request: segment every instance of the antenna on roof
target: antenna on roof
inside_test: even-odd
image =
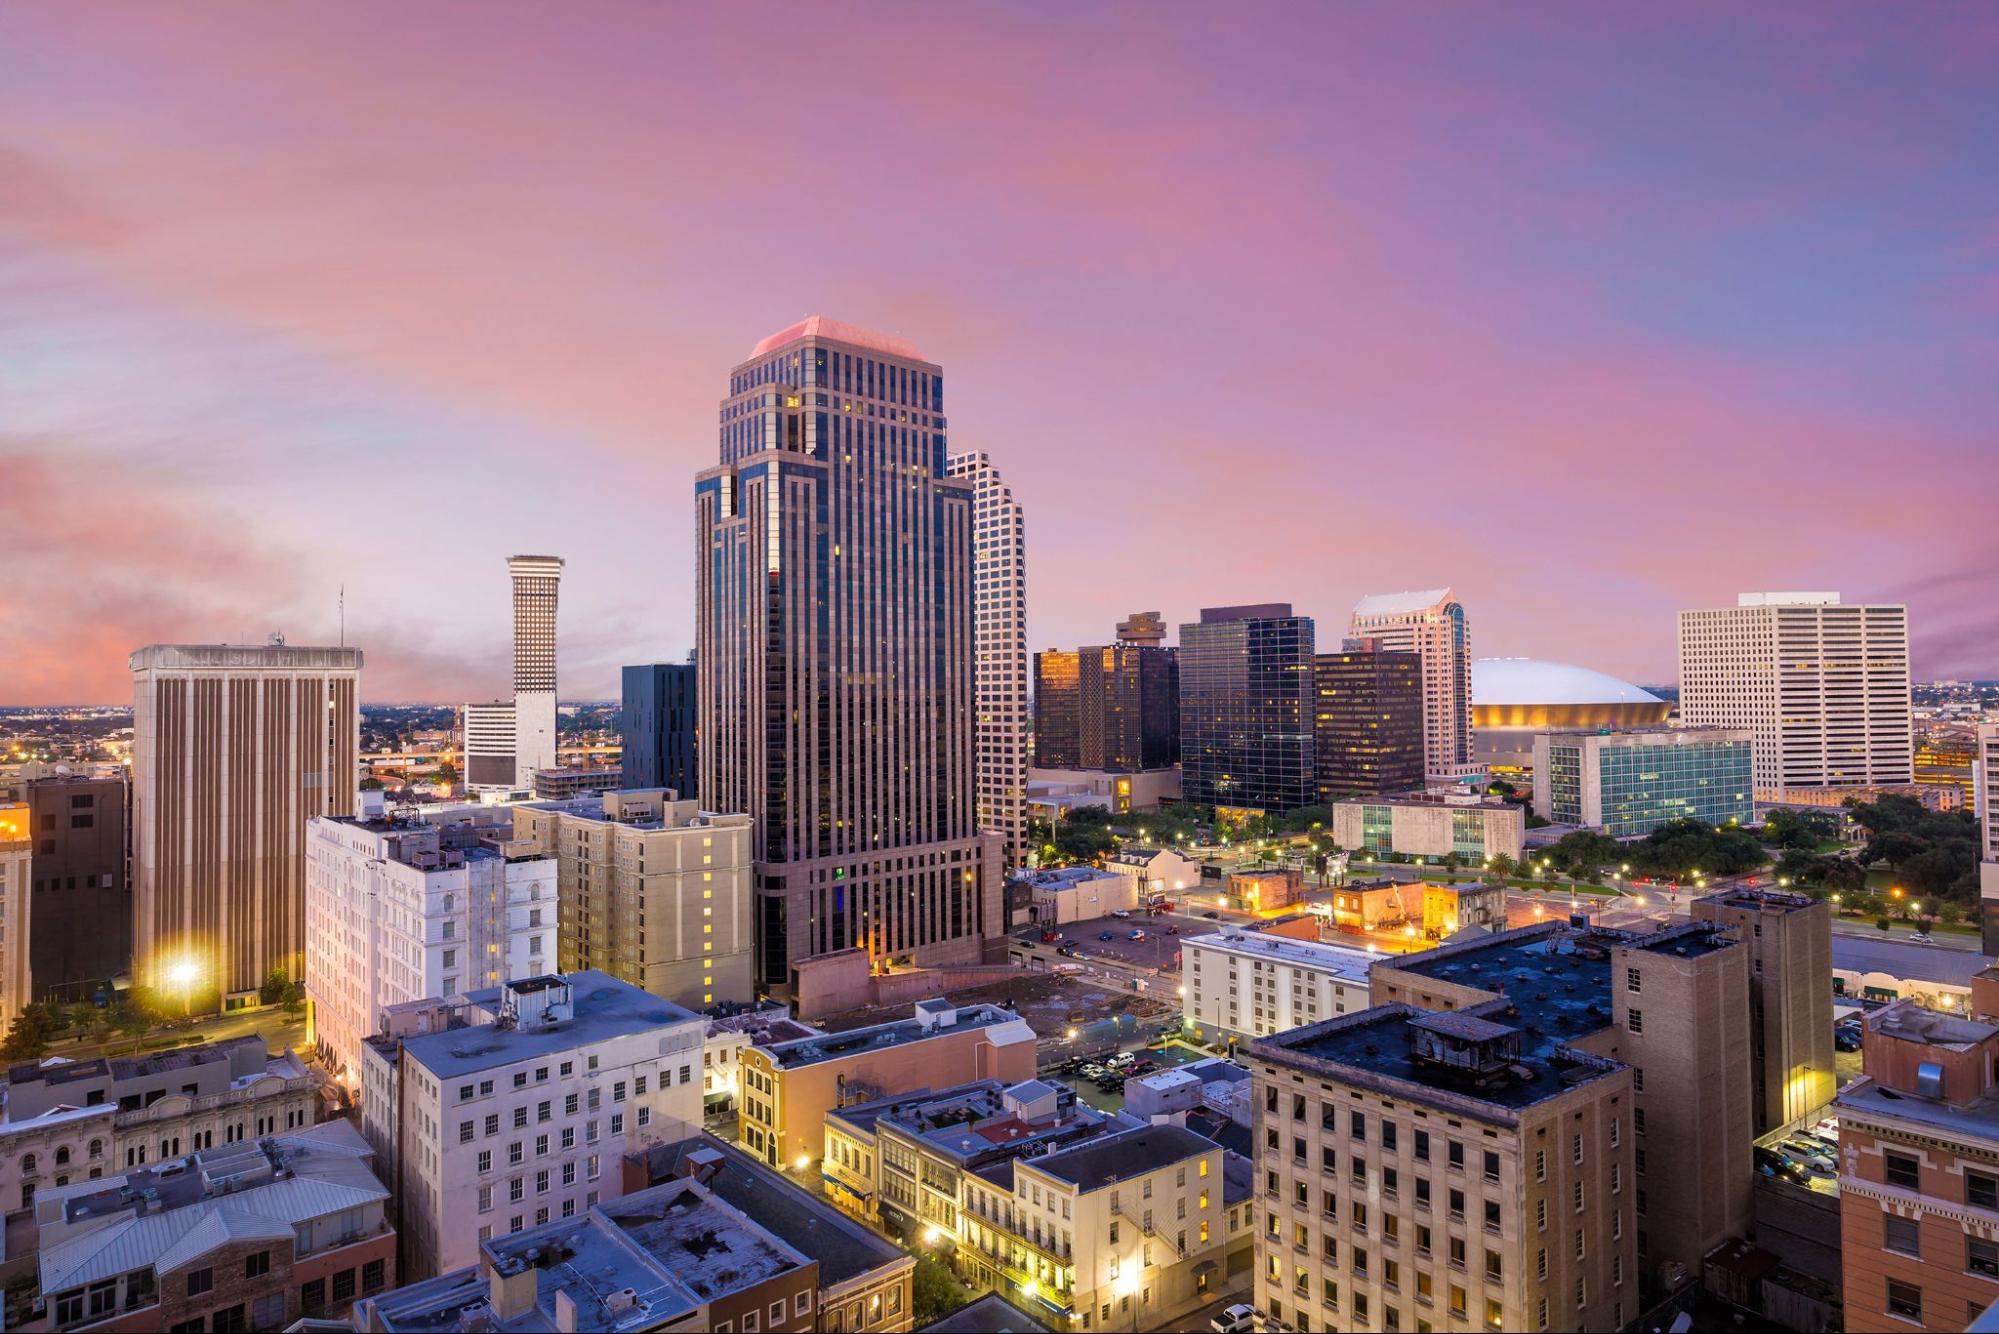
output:
[[[344,583],[339,586],[338,603],[339,637],[339,646],[344,648]]]

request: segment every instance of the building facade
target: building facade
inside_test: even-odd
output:
[[[1369,1007],[1369,967],[1377,956],[1364,949],[1250,932],[1227,931],[1183,939],[1184,1024],[1197,1040],[1216,1045],[1263,1037]]]
[[[1314,745],[1314,624],[1310,617],[1293,616],[1289,603],[1202,609],[1200,621],[1181,625],[1179,654],[1180,724],[1183,799],[1192,804],[1232,810],[1279,813],[1312,804],[1316,797]]]
[[[1120,639],[1116,644],[1036,653],[1035,733],[1037,769],[1077,769],[1095,772],[1132,773],[1167,768],[1179,762],[1179,688],[1177,651],[1161,645],[1165,628],[1154,613],[1139,613],[1119,623]]]
[[[305,942],[305,850],[307,822],[316,817],[353,815],[358,791],[360,650],[347,648],[293,647],[277,642],[262,646],[153,645],[130,655],[134,684],[132,863],[135,877],[135,977],[157,987],[174,977],[220,993],[224,1004],[253,997],[274,968],[301,977]]]
[[[751,814],[757,830],[759,981],[774,992],[789,993],[795,960],[847,948],[921,964],[983,961],[989,939],[1004,933],[1002,839],[979,833],[975,800],[974,492],[966,481],[946,477],[942,370],[902,341],[815,316],[765,339],[733,370],[720,414],[720,463],[696,478],[699,789],[708,807]]]
[[[1525,812],[1517,805],[1463,788],[1441,793],[1347,799],[1333,806],[1333,837],[1340,846],[1373,855],[1391,853],[1433,859],[1455,854],[1461,861],[1476,863],[1503,855],[1518,861],[1525,846]]]
[[[511,980],[499,988],[471,993],[426,1032],[379,1034],[364,1047],[363,1129],[399,1202],[406,1273],[423,1278],[476,1262],[481,1243],[574,1216],[624,1193],[621,1160],[627,1152],[692,1135],[701,1126],[701,1058],[704,1024],[698,1016],[600,972]]]
[[[698,798],[695,755],[696,743],[697,668],[694,662],[627,666],[622,669],[621,733],[623,785],[632,788],[666,788],[685,801]]]
[[[1983,950],[1988,956],[1999,955],[1999,724],[1981,724],[1977,729],[1977,752],[1974,764],[1974,792],[1973,809],[1979,830],[1980,846],[1980,918]]]
[[[1348,635],[1372,640],[1381,650],[1414,652],[1421,658],[1424,701],[1425,774],[1431,778],[1472,777],[1481,771],[1475,752],[1472,713],[1470,636],[1465,609],[1449,588],[1440,589],[1364,597],[1353,609]]]
[[[1007,866],[1018,865],[1025,847],[1029,712],[1026,636],[1027,591],[1023,510],[988,455],[982,451],[947,456],[946,475],[969,483],[973,489],[974,667],[972,672],[976,721],[974,781],[977,828],[1004,836]]]
[[[1832,998],[1828,980],[1832,974],[1830,905],[1804,896],[1757,889],[1735,889],[1696,899],[1690,906],[1690,919],[1728,926],[1750,951],[1751,969],[1749,977],[1754,1131],[1759,1136],[1794,1123],[1825,1106],[1835,1092]]]
[[[1680,720],[1684,726],[1748,728],[1753,734],[1756,798],[1782,802],[1791,790],[1913,783],[1913,739],[1907,607],[1841,604],[1838,593],[1821,593],[1744,593],[1734,607],[1683,611],[1679,614]]]
[[[557,605],[563,560],[547,555],[518,555],[507,558],[512,591],[514,713],[515,717],[515,786],[531,789],[536,770],[558,768],[556,639]]]
[[[1423,674],[1420,654],[1366,647],[1379,641],[1361,639],[1340,652],[1318,654],[1313,661],[1315,771],[1319,804],[1329,804],[1345,797],[1412,790],[1422,787],[1425,775]]]
[[[517,841],[506,808],[463,805],[396,819],[318,818],[310,823],[307,839],[307,943],[305,981],[313,1006],[313,1041],[328,1072],[352,1094],[360,1090],[364,1041],[381,1030],[386,1008],[491,987],[510,977],[541,975],[558,961],[558,886],[555,859],[531,842]]]
[[[26,805],[32,826],[33,929],[28,944],[34,998],[49,997],[68,1002],[87,1000],[131,967],[133,903],[127,869],[127,782],[123,775],[56,773],[12,782],[0,781],[0,802],[20,802]]]
[[[0,803],[0,1020],[9,1024],[34,997],[31,961],[32,896],[30,888],[34,846],[29,833],[33,810],[25,803]]]
[[[1523,658],[1479,658],[1472,662],[1474,754],[1481,770],[1524,789],[1533,772],[1535,737],[1548,730],[1626,731],[1666,726],[1673,705],[1651,692],[1601,672],[1574,664]]]
[[[500,793],[531,790],[531,785],[519,784],[516,763],[516,709],[513,703],[504,700],[484,703],[467,703],[461,707],[460,742],[465,787],[468,793]]]
[[[1745,728],[1657,729],[1613,732],[1564,730],[1539,733],[1533,741],[1533,809],[1551,823],[1596,828],[1619,839],[1642,837],[1672,820],[1692,818],[1716,825],[1753,823],[1755,815],[1751,733]]]
[[[667,790],[618,790],[567,802],[531,803],[513,807],[514,833],[557,859],[561,918],[559,966],[563,972],[596,969],[691,1010],[754,999],[752,827],[748,816],[706,812],[693,800],[671,800]]]

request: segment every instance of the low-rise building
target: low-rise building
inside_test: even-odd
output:
[[[1185,1024],[1192,1037],[1218,1046],[1246,1038],[1263,1036],[1369,1006],[1369,968],[1376,956],[1362,949],[1253,932],[1226,931],[1182,940]]]
[[[1237,901],[1245,911],[1260,912],[1274,911],[1289,907],[1303,898],[1303,873],[1298,867],[1279,866],[1230,871],[1225,880],[1227,896]]]
[[[368,1299],[356,1308],[354,1326],[365,1334],[436,1334],[436,1330],[530,1332],[742,1331],[775,1334],[818,1329],[819,1262],[692,1179],[682,1178],[630,1192],[610,1203],[515,1235],[482,1241],[478,1263]]]
[[[1923,1009],[1905,999],[1864,1015],[1863,1076],[1842,1089],[1832,1103],[1839,1122],[1841,1275],[1846,1329],[1963,1330],[1999,1298],[1999,1025]]]
[[[1106,916],[1116,911],[1133,911],[1141,903],[1138,878],[1131,875],[1080,866],[1030,872],[1025,878],[1029,888],[1033,921],[1045,926],[1062,925]]]
[[[1108,810],[1115,815],[1156,810],[1162,802],[1179,800],[1182,793],[1182,770],[1176,765],[1128,772],[1074,768],[1029,767],[1026,798],[1028,815],[1053,822],[1065,817],[1072,810],[1091,807]]]
[[[1074,1331],[1150,1327],[1222,1286],[1226,1260],[1223,1148],[1183,1126],[1166,1123],[1099,1137],[1075,1147],[1030,1158],[1007,1158],[974,1170],[967,1178],[957,1241],[959,1264],[979,1285],[999,1290],[1025,1309]]]
[[[19,1063],[9,1070],[0,1133],[0,1207],[10,1212],[32,1209],[38,1192],[175,1160],[197,1150],[306,1129],[314,1123],[320,1102],[315,1079],[295,1055],[287,1051],[271,1058],[260,1036],[247,1036],[143,1056]]]
[[[313,1040],[324,1065],[351,1094],[360,1087],[361,1050],[367,1038],[380,1031],[384,1009],[495,985],[505,977],[538,975],[547,971],[557,956],[558,907],[556,861],[532,843],[514,839],[510,813],[499,806],[462,805],[387,818],[321,817],[309,822],[306,839],[306,989],[313,1003]]]
[[[385,1032],[364,1046],[363,1127],[398,1195],[406,1273],[425,1278],[477,1262],[481,1242],[580,1214],[623,1192],[618,1163],[629,1150],[690,1135],[702,1122],[700,1063],[705,1025],[701,1017],[599,971],[520,979],[438,1006],[422,1032]]]
[[[1391,853],[1436,861],[1452,854],[1471,864],[1503,855],[1518,861],[1525,844],[1525,813],[1521,807],[1498,798],[1482,796],[1467,786],[1439,792],[1364,797],[1340,802],[1333,807],[1333,837],[1340,846],[1376,855]]]
[[[752,823],[748,815],[711,813],[663,788],[613,791],[566,801],[536,802],[514,807],[515,832],[558,857],[561,905],[560,968],[565,971],[595,969],[691,1009],[754,999]]]
[[[1142,898],[1199,888],[1200,868],[1197,862],[1172,849],[1128,848],[1106,856],[1104,870],[1132,877],[1137,881],[1137,894]]]
[[[1422,927],[1425,935],[1433,939],[1443,939],[1469,927],[1484,927],[1494,931],[1506,930],[1508,919],[1507,890],[1504,884],[1470,882],[1451,884],[1426,883],[1422,887]]]
[[[1640,838],[1672,820],[1692,818],[1716,825],[1753,822],[1755,785],[1751,766],[1752,732],[1747,728],[1653,728],[1627,729],[1552,729],[1534,736],[1533,810],[1554,824],[1598,829],[1615,838]]]
[[[1397,882],[1382,881],[1363,884],[1350,884],[1337,889],[1332,897],[1332,918],[1336,927],[1351,932],[1370,932],[1400,926],[1410,921],[1412,900],[1419,905],[1424,902],[1421,887]]]
[[[749,1046],[796,1040],[819,1035],[823,1030],[792,1017],[790,1007],[776,1002],[761,1002],[741,1012],[708,1019],[703,1049],[703,1077],[704,1113],[714,1115],[735,1108],[740,1091],[741,1053]]]
[[[531,787],[537,801],[569,801],[592,794],[618,790],[624,786],[622,766],[540,768],[533,773]]]
[[[35,1203],[40,1245],[37,1266],[45,1328],[56,1331],[275,1330],[303,1317],[338,1316],[358,1297],[385,1290],[396,1281],[396,1235],[385,1213],[389,1193],[371,1170],[371,1149],[348,1122],[335,1121],[303,1131],[207,1148],[155,1167],[45,1191]]]

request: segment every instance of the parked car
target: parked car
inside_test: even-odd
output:
[[[1121,1092],[1125,1086],[1126,1080],[1122,1076],[1112,1073],[1097,1080],[1097,1087],[1102,1091],[1108,1093]]]
[[[1157,1068],[1154,1062],[1145,1058],[1140,1058],[1129,1066],[1126,1073],[1132,1076],[1142,1075]]]
[[[1247,1334],[1257,1328],[1257,1312],[1253,1306],[1239,1303],[1228,1306],[1210,1320],[1211,1328],[1217,1334]]]
[[[1920,931],[1911,932],[1909,939],[1912,943],[1927,945],[1934,943],[1932,936],[1928,932]]]
[[[1837,1051],[1860,1051],[1863,1045],[1862,1034],[1858,1026],[1841,1025],[1835,1028],[1835,1046]]]
[[[1207,919],[1214,920],[1218,920],[1220,914],[1212,910],[1202,912],[1201,916]]]
[[[1062,934],[1053,930],[1042,932],[1040,939],[1044,943],[1057,943],[1063,939]]]
[[[1110,915],[1115,918],[1123,919],[1128,918],[1132,915],[1130,910],[1120,908],[1112,910]]]
[[[1135,929],[1128,934],[1128,939],[1135,942],[1142,941],[1147,938],[1145,931],[1141,929]]]
[[[1099,933],[1098,937],[1099,941],[1108,942],[1114,939],[1114,933],[1110,931],[1104,931]]]

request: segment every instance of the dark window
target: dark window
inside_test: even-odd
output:
[[[349,1268],[336,1272],[333,1276],[332,1293],[333,1301],[337,1304],[351,1300],[355,1294],[355,1269]]]
[[[1886,1308],[1889,1313],[1920,1323],[1922,1319],[1922,1293],[1918,1286],[1890,1279],[1887,1283],[1886,1294]]]
[[[1464,1165],[1464,1146],[1460,1143],[1453,1141],[1448,1143],[1447,1150],[1447,1158],[1448,1164],[1451,1168],[1462,1169]]]
[[[1967,1256],[1966,1267],[1969,1272],[1999,1279],[1999,1244],[1974,1237],[1967,1237]]]
[[[215,1312],[212,1327],[216,1334],[240,1334],[250,1329],[245,1306],[239,1303]]]
[[[1429,1135],[1427,1131],[1419,1129],[1414,1132],[1414,1155],[1417,1160],[1427,1161],[1430,1157],[1429,1146]]]
[[[372,1293],[382,1288],[385,1284],[385,1260],[377,1259],[365,1263],[362,1267],[362,1289],[364,1293]]]
[[[1968,1170],[1964,1175],[1966,1202],[1972,1206],[1990,1209],[1999,1208],[1999,1178]]]
[[[1917,1159],[1903,1154],[1888,1151],[1883,1154],[1885,1178],[1888,1184],[1911,1189],[1919,1189],[1919,1163]]]
[[[302,1310],[305,1315],[312,1315],[323,1309],[326,1303],[326,1284],[324,1278],[318,1278],[301,1285],[300,1294]]]
[[[213,1287],[213,1273],[212,1268],[206,1267],[189,1271],[187,1275],[187,1294],[190,1298],[211,1291]]]
[[[246,1279],[253,1279],[265,1276],[270,1272],[270,1252],[266,1250],[249,1254],[245,1257],[244,1272]]]

